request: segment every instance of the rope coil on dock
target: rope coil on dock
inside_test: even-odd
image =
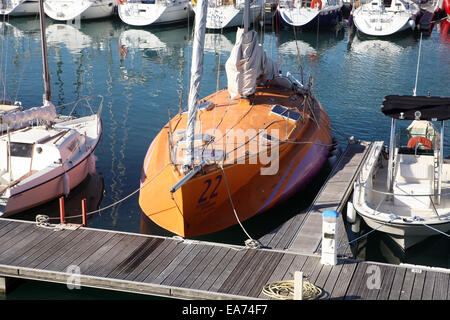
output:
[[[75,230],[79,228],[80,227],[79,225],[69,224],[53,224],[49,223],[50,217],[46,215],[38,214],[35,218],[36,226],[44,228],[52,229],[56,231],[65,230],[63,229],[70,230]]]
[[[285,280],[287,281],[282,281],[270,283],[264,286],[262,290],[262,293],[272,298],[280,300],[293,300],[294,294],[294,280]],[[322,295],[322,290],[318,287],[307,281],[303,281],[303,286],[302,290],[303,294],[302,293],[303,300],[314,300]]]

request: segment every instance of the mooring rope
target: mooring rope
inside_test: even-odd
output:
[[[111,204],[105,207],[86,213],[86,216],[88,216],[108,209],[126,200],[138,192],[145,187],[148,183],[152,182],[155,178],[159,176],[160,173],[171,163],[167,163],[159,172],[143,185],[126,196]],[[82,217],[82,213],[78,215],[68,216],[64,217],[67,219],[78,218]],[[58,217],[52,217],[44,216],[49,219],[47,220],[52,220],[61,219]],[[36,222],[38,222],[38,216],[42,216],[44,215],[37,215],[36,218]],[[44,218],[40,217],[40,220]]]
[[[287,280],[285,281],[273,282],[266,285],[262,288],[262,293],[272,298],[280,300],[293,300],[294,294],[294,280]],[[322,295],[322,289],[307,281],[303,281],[302,294],[302,300],[314,300]]]
[[[257,249],[261,247],[261,243],[257,240],[253,239],[246,230],[242,224],[238,216],[233,202],[232,199],[227,180],[226,176],[225,171],[222,164],[220,167],[223,173],[224,180],[228,196],[235,216],[237,221],[241,228],[248,238],[245,242],[245,246],[251,249]]]

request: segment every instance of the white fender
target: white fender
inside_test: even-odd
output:
[[[66,197],[69,195],[70,191],[70,178],[68,174],[66,172],[63,176],[63,192]]]

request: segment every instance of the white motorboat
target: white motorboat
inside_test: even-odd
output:
[[[45,0],[44,6],[45,14],[54,20],[63,21],[68,21],[76,19],[94,19],[105,18],[113,15],[115,2],[112,0]]]
[[[7,105],[2,106],[5,112],[0,113],[0,122],[5,130],[0,133],[0,216],[9,216],[68,193],[86,178],[88,174],[95,172],[95,150],[102,132],[100,114],[104,98],[101,99],[97,113],[92,110],[91,103],[85,104],[91,115],[77,118],[71,116],[77,107],[77,114],[84,111],[79,109],[82,103],[91,99],[82,99],[74,104],[71,113],[66,116],[56,114],[56,108],[51,102],[50,79],[48,70],[46,42],[44,26],[43,0],[40,0],[40,21],[42,45],[44,84],[44,93],[43,106],[25,109],[12,107]]]
[[[373,0],[353,10],[353,20],[356,27],[359,31],[367,35],[374,36],[387,36],[409,29],[414,30],[416,18],[420,12],[419,6],[413,2],[408,0]]]
[[[278,12],[282,23],[286,26],[309,29],[307,28],[328,28],[336,25],[341,20],[342,16],[341,12],[343,5],[343,0],[320,0],[304,1],[300,0],[288,1],[280,1],[278,5]]]
[[[177,23],[184,21],[194,16],[189,0],[130,0],[125,2],[120,2],[118,6],[118,13],[121,20],[127,24],[135,26],[140,26],[155,25]]]
[[[19,16],[36,15],[38,11],[39,0],[4,0],[0,2],[0,15]]]
[[[244,10],[245,0],[208,0],[208,7],[206,25],[206,29],[219,29],[243,26],[244,22]],[[249,22],[252,24],[256,22],[258,18],[261,18],[264,13],[263,0],[253,0],[250,2],[249,17]],[[196,2],[192,1],[194,4],[194,12],[196,9]]]
[[[389,151],[384,150],[383,142],[374,143],[362,167],[359,178],[355,184],[353,199],[353,206],[349,203],[348,215],[353,216],[353,207],[370,227],[389,234],[402,249],[406,249],[431,236],[450,231],[450,162],[443,157],[444,147],[444,121],[450,118],[450,98],[422,96],[386,96],[381,111],[392,119]],[[403,124],[411,122],[407,127]],[[402,121],[397,125],[398,119]]]

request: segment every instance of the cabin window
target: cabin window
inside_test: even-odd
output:
[[[16,157],[23,157],[30,158],[32,155],[33,146],[32,144],[13,142],[11,142],[10,148],[11,156]]]

